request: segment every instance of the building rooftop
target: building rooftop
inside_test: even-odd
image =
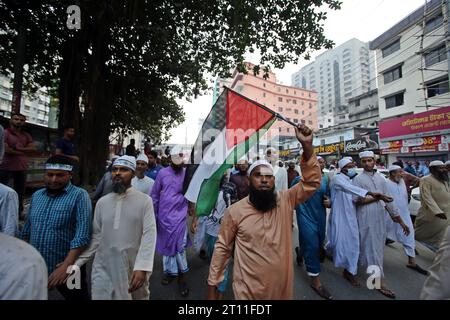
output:
[[[375,50],[380,48],[389,41],[403,31],[416,23],[423,17],[424,13],[424,6],[420,7],[399,22],[372,41],[369,42],[369,46],[370,50]],[[441,0],[430,0],[427,4],[427,14],[441,5]]]

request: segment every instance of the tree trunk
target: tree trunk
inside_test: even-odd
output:
[[[18,32],[16,40],[16,57],[14,67],[13,91],[12,98],[12,113],[20,113],[22,95],[23,77],[23,69],[25,61],[26,39],[26,34],[25,17],[22,16],[19,23]]]

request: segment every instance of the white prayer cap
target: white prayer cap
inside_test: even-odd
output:
[[[243,164],[247,164],[248,163],[246,159],[245,158],[241,158],[237,163],[239,165]]]
[[[323,159],[323,157],[319,156],[317,156],[317,160]]]
[[[170,155],[172,163],[176,165],[181,165],[183,162],[183,152],[181,147],[177,145],[172,148],[170,152]]]
[[[341,169],[347,165],[348,164],[353,162],[353,160],[352,159],[348,157],[345,157],[338,162],[338,167]]]
[[[360,152],[359,155],[360,158],[374,158],[375,156],[373,151],[362,151],[364,152]]]
[[[445,162],[445,165],[450,165],[450,160],[449,160]]]
[[[444,164],[443,162],[439,160],[434,160],[436,161],[432,161],[429,165],[429,167],[438,166],[443,166]]]
[[[402,169],[400,166],[396,165],[390,165],[388,168],[389,173],[390,172],[395,171]]]
[[[273,169],[271,164],[265,160],[257,160],[251,165],[248,171],[248,176],[250,176],[252,172],[255,168],[259,166],[263,166],[270,170],[273,176]]]
[[[136,161],[135,157],[125,155],[120,157],[114,161],[113,166],[122,166],[130,168],[133,171],[137,170],[136,169]]]
[[[137,161],[142,161],[148,164],[148,158],[144,153],[140,153],[136,160]]]
[[[272,154],[276,154],[277,152],[277,150],[275,148],[271,147],[270,147],[266,149],[266,155],[269,150]]]

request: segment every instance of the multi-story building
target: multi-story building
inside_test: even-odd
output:
[[[358,96],[375,88],[375,82],[374,59],[373,53],[369,49],[369,44],[354,38],[335,48],[327,51],[315,58],[315,61],[307,65],[292,75],[292,86],[318,91],[318,127],[323,128],[330,127],[349,120],[346,115],[348,112],[348,101],[353,97]]]
[[[246,74],[240,73],[235,69],[230,87],[237,92],[281,114],[294,123],[303,123],[312,128],[317,129],[317,93],[313,91],[284,85],[277,83],[276,75],[271,71],[268,78],[264,80],[263,73],[255,75],[252,73],[253,64],[247,63],[249,72]],[[294,139],[295,135],[295,130],[292,125],[278,119],[272,127],[270,133],[270,137],[277,137],[282,144],[286,141],[290,141]]]
[[[21,103],[21,113],[26,116],[27,122],[44,126],[48,126],[49,122],[50,104],[50,97],[45,92],[45,90],[41,89],[35,95],[35,97],[31,97],[25,94],[23,95]],[[0,76],[0,114],[8,118],[11,116],[12,87],[12,83],[11,79],[5,76]]]
[[[378,102],[378,98],[377,89],[375,89],[370,91],[354,97],[349,99],[348,106],[348,120],[347,124],[352,127],[357,128],[376,128],[378,124],[379,119]]]
[[[446,39],[448,35],[445,8],[446,4],[440,0],[430,0],[423,6],[416,10],[375,39],[370,42],[370,49],[376,50],[378,79],[379,113],[381,119],[380,124],[380,134],[382,153],[389,154],[390,162],[398,158],[406,159],[410,158],[425,160],[441,159],[445,160],[448,156],[450,137],[450,122],[447,118],[450,100],[448,59],[446,45]]]

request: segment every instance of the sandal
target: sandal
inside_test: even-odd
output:
[[[381,288],[379,289],[375,289],[385,296],[392,299],[395,299],[396,297],[395,293],[389,289],[385,288]]]
[[[182,282],[178,283],[180,295],[183,297],[187,297],[189,293],[189,289],[186,282]]]
[[[169,285],[176,277],[166,274],[165,274],[162,280],[161,279],[161,284],[164,285]]]
[[[426,270],[425,270],[418,265],[416,264],[415,266],[407,265],[406,267],[414,270],[424,275],[428,276],[429,274],[430,273]]]
[[[355,277],[352,277],[348,276],[346,272],[344,271],[342,275],[343,275],[344,279],[345,279],[350,282],[352,286],[357,287],[361,287],[361,285],[357,280]]]
[[[312,285],[309,286],[321,297],[327,300],[332,300],[333,298],[333,297],[324,286],[319,286],[321,287],[317,288]]]

